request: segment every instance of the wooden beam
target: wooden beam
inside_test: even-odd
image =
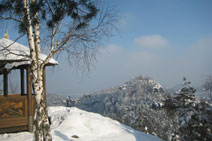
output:
[[[46,103],[46,77],[45,66],[43,69],[43,85],[44,99]]]
[[[22,95],[25,94],[25,88],[24,75],[24,68],[22,68],[20,69],[21,79],[21,93]]]
[[[8,96],[8,71],[5,69],[3,73],[4,85],[4,96]]]
[[[31,69],[29,65],[27,68],[27,90],[28,104],[28,126],[29,132],[32,132],[33,130],[33,112],[32,97],[32,88],[31,77],[30,73],[31,75]]]
[[[27,131],[28,127],[29,126],[17,126],[17,127],[3,128],[0,129],[0,134],[9,133],[11,133],[23,131]],[[18,139],[17,138],[17,140],[18,140]]]

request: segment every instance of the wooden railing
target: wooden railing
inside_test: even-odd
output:
[[[11,95],[11,94],[7,96],[1,96],[0,94],[0,133],[5,132],[12,132],[22,130],[28,130],[29,120],[29,109],[27,95],[17,95],[19,94]],[[35,107],[34,104],[31,105],[33,105],[31,110],[34,111]],[[32,103],[35,103],[34,102],[34,97],[32,97]]]

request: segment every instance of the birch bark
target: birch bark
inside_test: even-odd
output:
[[[32,84],[34,89],[36,105],[36,110],[34,120],[34,140],[37,141],[51,141],[52,137],[50,133],[50,127],[47,112],[46,104],[44,98],[43,79],[43,67],[44,65],[41,66],[40,55],[41,51],[40,50],[40,37],[39,28],[40,24],[38,23],[32,25],[32,18],[34,21],[37,17],[38,20],[38,13],[36,13],[31,19],[30,14],[29,2],[28,0],[24,0],[25,14],[25,15],[27,19],[27,37],[29,42],[30,52],[30,56],[32,61],[31,64]],[[31,0],[31,2],[35,2],[35,0]]]

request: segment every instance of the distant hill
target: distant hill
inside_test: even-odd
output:
[[[64,103],[65,99],[63,96],[62,96],[55,94],[47,94],[47,106],[65,106],[65,101]]]
[[[169,119],[165,112],[161,107],[163,106],[163,102],[166,98],[168,96],[167,92],[164,87],[157,82],[147,77],[140,76],[134,78],[131,80],[126,82],[122,85],[100,91],[92,94],[86,95],[82,97],[76,101],[70,100],[71,105],[73,105],[79,108],[87,111],[92,112],[98,113],[104,116],[110,117],[121,122],[130,126],[138,130],[148,133],[156,135],[166,140],[168,136],[173,130],[173,123]]]
[[[177,91],[183,87],[182,85],[179,85],[170,90],[171,89],[167,90],[159,83],[150,78],[140,76],[132,79],[124,83],[123,85],[117,86],[90,94],[82,97],[76,100],[71,99],[71,97],[64,98],[60,96],[54,95],[47,95],[47,101],[48,105],[64,105],[68,107],[74,107],[74,106],[86,111],[98,113],[104,116],[120,121],[120,122],[132,127],[137,130],[157,136],[165,140],[169,140],[172,134],[176,132],[179,128],[179,122],[178,116],[171,114],[167,114],[164,107],[164,101],[166,100]],[[200,86],[195,94],[198,98],[198,96],[202,96],[203,92]]]

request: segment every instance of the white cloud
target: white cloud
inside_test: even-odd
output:
[[[134,40],[135,45],[141,48],[146,48],[157,49],[167,47],[169,45],[168,40],[163,37],[159,35],[152,35],[150,36],[145,36],[139,37]]]
[[[104,49],[107,51],[104,51],[100,54],[98,58],[97,57],[98,63],[96,64],[96,68],[93,72],[91,77],[97,80],[101,79],[100,80],[96,85],[98,85],[103,82],[105,87],[108,87],[123,83],[125,81],[131,78],[141,74],[148,75],[146,76],[150,75],[151,70],[155,71],[155,69],[153,69],[157,63],[158,61],[158,56],[154,54],[147,52],[142,51],[128,50],[116,45],[110,45]],[[102,78],[104,78],[104,81],[102,81]]]
[[[212,36],[211,36],[207,38],[203,38],[199,40],[194,44],[190,47],[189,46],[190,49],[200,51],[200,50],[205,51],[212,50]]]
[[[200,39],[190,46],[190,50],[188,52],[188,48],[182,49],[180,52],[180,54],[176,52],[170,48],[163,51],[163,55],[157,52],[153,52],[144,50],[131,50],[125,49],[120,46],[115,45],[111,45],[106,48],[108,54],[100,54],[98,61],[100,63],[96,64],[96,68],[97,67],[93,74],[93,76],[99,75],[96,79],[102,78],[105,73],[104,81],[105,86],[110,85],[112,86],[139,75],[142,74],[146,76],[149,76],[163,84],[167,86],[172,86],[178,83],[182,83],[182,77],[185,76],[195,85],[201,85],[203,75],[212,74],[212,66],[211,62],[212,58],[211,52],[212,48],[211,44],[212,38],[210,37],[208,38]],[[169,41],[160,36],[154,36],[146,39],[152,39],[159,44],[158,48],[162,46],[170,46]],[[157,39],[162,39],[159,41],[155,40]]]
[[[165,84],[165,86],[172,86],[176,84],[182,83],[182,77],[185,76],[195,85],[201,85],[202,81],[204,75],[212,74],[212,66],[211,43],[212,37],[201,39],[189,47],[181,50],[180,52],[175,52],[175,50],[171,48],[169,49],[163,50],[163,54],[156,52],[154,53],[150,51],[142,50],[131,49],[131,50],[123,48],[122,46],[110,45],[100,51],[100,53],[97,57],[97,62],[89,77],[83,79],[83,82],[74,79],[76,79],[72,72],[69,71],[70,69],[66,67],[68,65],[61,66],[63,70],[68,70],[63,72],[58,72],[58,76],[56,73],[54,76],[57,77],[58,84],[64,84],[60,87],[69,88],[72,90],[66,91],[73,93],[78,93],[91,92],[118,85],[123,84],[123,82],[129,80],[129,79],[139,75],[149,76],[162,84]],[[55,87],[51,87],[53,92],[53,88],[57,90],[59,88]],[[165,40],[165,43],[160,44],[167,44],[168,40]],[[49,81],[48,85],[50,85],[53,81]]]
[[[105,51],[111,54],[114,53],[112,54],[117,53],[119,53],[124,51],[124,49],[116,45],[111,45],[107,46],[105,50],[107,50]]]

